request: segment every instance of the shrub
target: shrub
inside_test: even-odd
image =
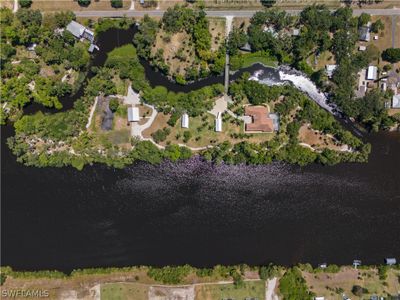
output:
[[[121,8],[123,5],[123,1],[121,0],[111,0],[111,6],[114,8]]]
[[[21,7],[24,8],[29,8],[31,6],[32,2],[32,0],[19,0],[18,2]]]
[[[91,0],[78,0],[78,4],[81,6],[89,6],[91,2]]]
[[[118,110],[119,106],[119,100],[114,98],[110,100],[109,103],[109,107],[112,112],[116,112]]]
[[[192,270],[192,269],[189,265],[186,265],[182,266],[176,266],[174,267],[168,266],[161,268],[156,268],[150,267],[150,268],[147,274],[150,277],[157,281],[159,281],[165,284],[178,284],[182,282],[183,278],[187,276]]]

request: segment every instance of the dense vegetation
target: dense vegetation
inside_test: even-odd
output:
[[[267,61],[277,60],[281,63],[290,65],[308,75],[321,89],[330,94],[332,99],[346,115],[353,117],[371,129],[375,130],[388,128],[395,123],[395,118],[387,116],[387,110],[383,107],[389,100],[391,96],[390,92],[384,93],[373,91],[362,98],[357,98],[355,94],[357,73],[372,62],[377,61],[380,57],[379,49],[371,44],[365,52],[356,52],[355,47],[358,37],[358,30],[372,19],[369,15],[364,13],[357,17],[353,17],[352,9],[347,7],[341,8],[332,13],[325,5],[313,5],[305,8],[298,17],[292,17],[285,12],[275,8],[257,12],[251,19],[247,32],[242,28],[233,28],[227,43],[227,50],[232,54],[231,61],[234,69],[243,66],[243,58],[249,54],[242,54],[237,50],[248,42],[251,47],[252,54],[262,52]],[[317,58],[327,52],[332,53],[338,66],[331,81],[329,81],[324,70],[314,70],[310,64],[311,60]],[[382,58],[392,63],[400,60],[399,49],[388,49],[382,53]],[[378,20],[372,24],[371,29],[374,33],[385,28],[383,22]],[[292,34],[293,29],[300,30],[297,35]],[[364,102],[370,103],[365,107]]]
[[[302,299],[306,300],[307,299],[312,300],[315,295],[309,291],[306,282],[302,276],[301,272],[298,268],[294,267],[286,271],[282,277],[279,282],[279,288],[284,300],[293,300]]]
[[[168,8],[160,22],[158,22],[146,15],[143,19],[139,28],[139,33],[135,35],[134,42],[138,50],[139,56],[145,58],[155,67],[165,74],[173,77],[177,83],[184,84],[189,81],[208,76],[210,73],[219,74],[223,72],[225,60],[225,50],[223,46],[217,51],[211,51],[211,34],[209,30],[209,22],[204,11],[201,7],[197,9],[193,9],[186,6],[176,5],[176,6]],[[156,52],[152,51],[157,37],[160,33],[160,29],[164,31],[163,41],[167,47],[176,47],[169,44],[172,36],[180,32],[185,32],[188,36],[188,40],[183,42],[186,45],[194,48],[194,59],[189,66],[186,67],[184,75],[170,72],[171,64],[163,58],[164,50],[163,48],[156,49]],[[181,63],[187,60],[187,55],[182,46],[176,55],[180,59]]]
[[[76,17],[70,12],[63,12],[42,16],[40,11],[22,8],[15,15],[8,9],[2,8],[0,12],[0,17],[2,29],[1,34],[1,71],[2,75],[1,96],[1,103],[7,102],[7,111],[2,110],[2,124],[8,116],[12,116],[29,103],[33,101],[48,107],[62,108],[59,98],[71,93],[79,87],[79,78],[74,85],[60,80],[68,70],[78,73],[86,72],[90,57],[87,51],[87,46],[79,42],[68,32],[60,33],[59,29],[64,27]],[[25,47],[35,47],[34,54]]]

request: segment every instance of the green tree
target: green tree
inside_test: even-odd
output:
[[[123,6],[123,1],[121,0],[111,0],[111,6],[115,8],[122,8]]]
[[[358,18],[358,26],[360,27],[365,25],[369,22],[371,21],[371,15],[366,13],[362,13]]]
[[[25,8],[29,8],[31,6],[32,2],[32,0],[18,0],[18,2],[20,6],[20,7]]]
[[[227,51],[228,51],[230,55],[235,55],[238,53],[238,49],[246,44],[247,40],[247,37],[243,30],[235,27],[230,33],[228,38],[227,45]]]
[[[112,112],[116,112],[118,110],[119,104],[119,100],[115,98],[112,98],[109,102],[109,107]]]
[[[192,133],[189,131],[184,131],[183,136],[183,140],[186,144],[192,137]]]
[[[385,26],[381,19],[378,19],[376,22],[372,23],[371,27],[371,31],[375,33],[379,33],[377,32],[381,31],[385,29]]]
[[[400,61],[400,48],[389,48],[385,50],[384,50],[382,54],[382,58],[386,61],[393,63],[396,63]]]
[[[266,7],[271,7],[276,4],[276,0],[260,0],[262,5]]]
[[[78,4],[81,6],[85,6],[85,7],[90,5],[91,1],[92,0],[78,0]]]

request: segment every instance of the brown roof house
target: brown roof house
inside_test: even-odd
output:
[[[249,132],[274,132],[274,121],[270,116],[268,108],[263,106],[245,106],[245,116],[249,116],[247,123],[245,120],[245,130]]]

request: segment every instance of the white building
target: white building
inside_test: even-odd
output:
[[[189,128],[189,117],[187,113],[184,113],[181,118],[181,127],[184,128]]]
[[[333,72],[336,70],[337,66],[338,65],[327,65],[325,66],[327,75],[330,79],[333,75]]]
[[[359,45],[359,51],[366,51],[367,47],[366,49],[366,46],[361,45],[360,47]]]
[[[400,94],[396,94],[398,95],[394,95],[392,99],[392,108],[395,108],[400,109]]]
[[[221,132],[222,130],[222,116],[221,112],[218,112],[217,117],[215,121],[215,131],[217,132]]]
[[[140,120],[139,113],[139,109],[138,107],[134,107],[130,106],[132,107],[128,107],[128,122],[138,122]]]
[[[378,68],[375,66],[369,66],[367,72],[367,80],[377,80],[378,76]]]

